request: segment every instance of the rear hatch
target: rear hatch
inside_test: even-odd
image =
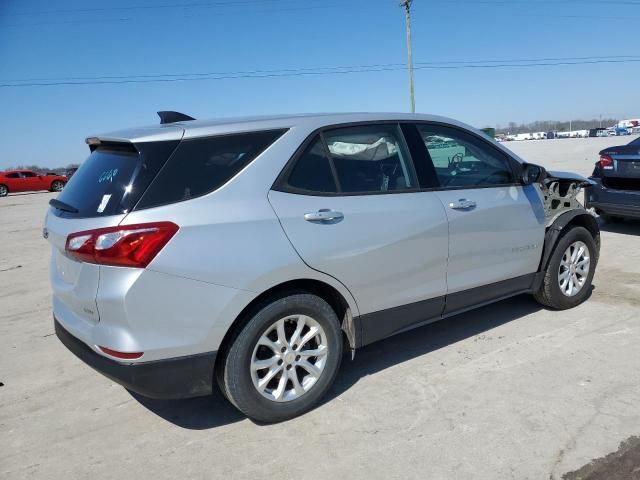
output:
[[[53,291],[54,313],[69,322],[87,321],[94,324],[100,320],[96,299],[101,269],[98,265],[77,261],[64,253],[69,234],[100,228],[117,226],[131,210],[178,145],[178,140],[133,143],[126,141],[101,141],[94,139],[91,147],[91,154],[69,181],[59,196],[50,202],[51,206],[45,220],[45,235],[52,246],[52,254],[50,274]],[[182,129],[178,129],[178,138],[182,137]]]
[[[626,190],[640,190],[640,139],[637,139],[627,145],[617,146],[608,148],[600,152],[600,171],[603,185],[608,188]]]

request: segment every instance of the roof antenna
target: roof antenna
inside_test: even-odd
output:
[[[191,121],[196,119],[180,112],[170,111],[159,111],[157,113],[160,118],[160,124],[165,124],[178,122],[183,121]]]

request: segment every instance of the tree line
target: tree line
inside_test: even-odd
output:
[[[507,126],[503,127],[500,126],[496,127],[496,133],[505,134],[513,134],[535,132],[539,132],[579,130],[586,130],[600,127],[607,128],[617,124],[619,120],[612,118],[603,118],[602,120],[598,119],[586,120],[560,121],[553,120],[537,121],[525,124],[518,124],[515,122],[509,122]]]

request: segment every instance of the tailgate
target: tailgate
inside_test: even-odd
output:
[[[52,253],[50,269],[50,278],[54,299],[54,312],[57,316],[66,317],[70,313],[79,318],[92,323],[98,323],[99,317],[96,302],[96,298],[99,280],[99,266],[78,261],[65,255],[65,247],[67,236],[71,233],[86,230],[116,225],[121,221],[124,215],[98,218],[71,219],[58,217],[50,211],[47,215],[45,222],[45,234],[52,247]]]
[[[54,314],[63,323],[75,322],[77,328],[81,328],[82,321],[96,324],[100,319],[96,301],[100,278],[100,267],[93,263],[82,262],[65,254],[66,241],[70,234],[119,225],[123,219],[136,203],[178,144],[177,140],[136,144],[125,142],[104,142],[92,146],[91,154],[69,181],[50,209],[45,220],[45,234],[52,247],[50,279],[52,285]]]

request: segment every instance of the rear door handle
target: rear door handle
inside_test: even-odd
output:
[[[463,199],[459,199],[457,202],[453,202],[449,203],[449,207],[453,209],[460,210],[468,210],[476,207],[477,205],[475,201],[471,200]]]
[[[329,209],[321,209],[316,212],[308,213],[304,215],[304,220],[311,222],[333,222],[342,220],[344,217],[343,213]]]

